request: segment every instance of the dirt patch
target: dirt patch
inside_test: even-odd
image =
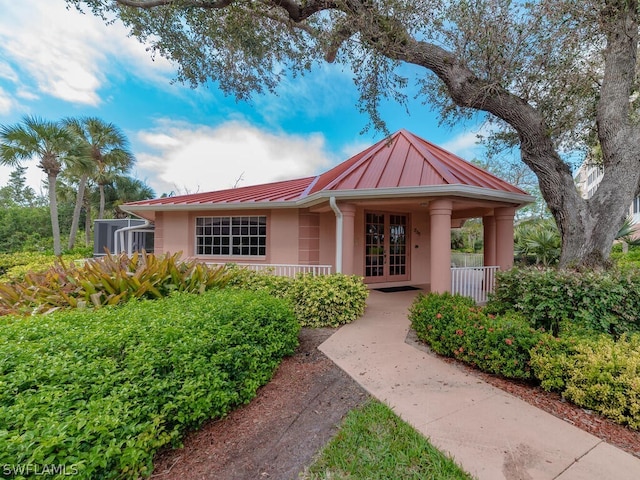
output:
[[[301,471],[312,462],[313,457],[337,431],[338,426],[346,413],[366,400],[369,396],[359,385],[321,353],[316,347],[336,331],[332,329],[301,329],[299,347],[294,355],[284,360],[270,382],[259,390],[257,397],[250,403],[232,412],[224,419],[208,422],[200,430],[187,435],[183,448],[164,452],[155,457],[153,478],[170,479],[202,479],[229,480],[271,478],[281,480],[296,479]]]

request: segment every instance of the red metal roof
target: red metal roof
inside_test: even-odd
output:
[[[458,185],[477,187],[510,194],[527,195],[524,191],[504,181],[484,170],[437,146],[403,129],[384,139],[319,176],[211,192],[148,200],[126,204],[126,206],[164,206],[244,205],[255,203],[294,202],[324,192],[353,191],[356,196],[359,190]]]
[[[307,177],[298,179],[271,183],[209,192],[161,198],[150,200],[145,200],[126,204],[127,206],[146,205],[193,205],[216,204],[243,203],[268,202],[285,202],[299,199],[304,192],[316,177]]]
[[[482,169],[439,147],[405,130],[400,130],[387,139],[383,140],[320,176],[310,192],[366,189],[412,187],[442,185],[466,185],[520,194],[527,193]]]

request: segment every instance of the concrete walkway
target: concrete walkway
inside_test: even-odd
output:
[[[416,292],[383,293],[371,290],[366,314],[354,323],[342,327],[318,348],[374,396],[388,405],[401,417],[425,435],[436,447],[452,456],[463,469],[482,480],[514,479],[605,480],[640,480],[640,460],[565,422],[516,398],[405,342],[410,324],[406,314]]]

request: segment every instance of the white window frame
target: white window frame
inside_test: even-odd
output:
[[[197,256],[212,257],[265,258],[267,249],[267,215],[220,215],[218,216],[198,216],[195,220],[195,252]]]

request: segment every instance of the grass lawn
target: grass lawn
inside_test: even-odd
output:
[[[345,479],[354,480],[411,479],[420,480],[431,479],[454,480],[458,479],[471,480],[473,477],[466,473],[449,458],[435,448],[419,433],[393,413],[391,409],[379,402],[372,400],[359,409],[354,410],[347,415],[336,437],[324,448],[315,462],[300,478],[307,480],[317,480],[321,479],[334,480]]]

